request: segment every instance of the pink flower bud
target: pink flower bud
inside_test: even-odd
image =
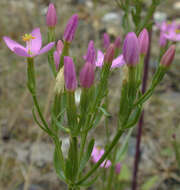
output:
[[[50,3],[48,9],[46,17],[46,23],[48,27],[55,27],[55,26],[57,23],[57,19],[56,10],[53,3]]]
[[[148,29],[143,29],[139,35],[138,37],[140,50],[140,54],[146,55],[149,47],[149,34],[147,30]]]
[[[104,33],[103,38],[103,45],[104,49],[107,49],[109,47],[110,43],[110,38],[108,34],[106,33]]]
[[[115,51],[115,47],[114,44],[111,44],[107,49],[104,56],[104,63],[112,63],[112,62],[114,58]]]
[[[54,60],[56,67],[57,72],[58,70],[60,61],[60,57],[62,53],[62,51],[64,46],[62,41],[60,40],[57,42],[56,51],[54,51],[53,58],[54,56]]]
[[[65,86],[68,91],[75,91],[75,90],[77,87],[77,81],[76,77],[75,66],[73,62],[72,58],[71,58],[67,56],[65,56],[64,59],[64,74]]]
[[[64,45],[62,41],[60,40],[58,40],[57,44],[56,49],[59,53],[63,53],[62,52]]]
[[[123,55],[125,60],[127,64],[127,65],[132,66],[136,66],[134,65],[138,64],[139,60],[139,56],[140,52],[139,47],[139,42],[137,37],[135,33],[133,32],[131,32],[127,34],[124,41],[123,48]]]
[[[120,48],[121,43],[121,39],[120,36],[118,36],[115,41],[114,44],[116,48]]]
[[[85,61],[88,62],[89,62],[94,65],[96,60],[96,50],[94,46],[94,42],[91,40],[88,45],[88,47],[86,55],[84,57]]]
[[[69,20],[65,29],[64,35],[63,37],[64,41],[71,42],[74,38],[75,33],[78,25],[78,15],[76,14],[74,14]]]
[[[160,64],[166,67],[170,66],[174,58],[175,54],[175,45],[171,45],[165,53],[161,59]]]
[[[82,69],[81,68],[80,75],[80,83],[83,88],[90,88],[92,85],[94,81],[94,65],[89,62],[86,62]]]
[[[117,163],[115,167],[115,170],[116,174],[119,174],[121,170],[121,163]]]

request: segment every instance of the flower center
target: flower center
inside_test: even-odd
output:
[[[26,42],[26,48],[28,49],[28,53],[31,55],[32,54],[31,49],[31,43],[33,39],[35,39],[34,35],[33,37],[32,34],[25,34],[22,38],[23,41]]]
[[[22,38],[22,40],[26,42],[30,42],[31,40],[35,39],[34,35],[33,37],[32,34],[25,34]]]

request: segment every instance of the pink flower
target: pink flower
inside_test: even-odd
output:
[[[58,70],[59,65],[60,61],[60,58],[64,45],[63,43],[60,39],[57,43],[56,51],[54,51],[53,58],[54,56],[54,61],[56,66],[56,70]]]
[[[91,40],[88,45],[88,48],[85,56],[83,56],[83,57],[86,62],[89,62],[94,65],[96,60],[96,50],[94,46],[94,42]]]
[[[104,149],[102,149],[98,147],[94,146],[91,156],[92,158],[92,162],[95,163],[96,163],[100,160],[104,153]],[[109,160],[104,160],[100,166],[102,168],[109,168],[111,165],[111,161]]]
[[[122,54],[120,55],[112,61],[112,63],[111,68],[115,68],[123,66],[125,63],[125,61]],[[97,55],[97,59],[95,63],[96,65],[96,67],[102,67],[104,63],[104,55],[102,51],[100,50],[98,50]]]
[[[24,57],[33,57],[44,53],[47,52],[54,46],[55,42],[52,42],[48,44],[41,49],[42,45],[42,42],[40,30],[39,28],[35,28],[32,32],[31,34],[25,34],[23,37],[23,41],[27,42],[26,43],[26,47],[25,47],[21,45],[15,41],[14,41],[10,38],[6,36],[3,37],[3,39],[10,50],[14,52],[16,55]]]
[[[135,66],[139,62],[140,48],[138,39],[135,33],[133,32],[129,32],[126,36],[124,41],[123,48],[123,55],[125,60],[127,64],[127,65],[131,66]]]
[[[68,91],[75,91],[75,90],[77,87],[77,81],[76,77],[75,66],[73,61],[71,57],[65,56],[64,59],[64,74],[65,86]]]
[[[175,53],[176,49],[174,48],[176,48],[175,45],[171,45],[168,49],[164,54],[161,59],[160,64],[165,67],[169,67],[172,63],[174,59],[175,55]]]
[[[78,15],[76,14],[74,14],[69,20],[66,26],[64,33],[63,40],[70,43],[74,38],[75,33],[78,25]]]
[[[94,79],[94,74],[95,76],[94,71],[94,65],[92,63],[88,62],[87,61],[81,70],[80,73],[80,83],[83,88],[89,88],[93,85]]]
[[[138,37],[139,42],[140,52],[141,54],[146,55],[149,47],[149,34],[146,28],[144,28],[141,32]]]
[[[57,23],[57,19],[56,10],[53,3],[50,3],[48,9],[46,17],[46,23],[48,27],[55,27],[55,26]]]
[[[164,21],[164,22],[156,24],[156,25],[160,30],[160,38],[159,42],[160,46],[164,47],[166,45],[167,41],[167,40],[174,41],[180,41],[179,26],[176,22],[169,23]]]

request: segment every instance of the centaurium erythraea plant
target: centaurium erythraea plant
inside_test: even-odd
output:
[[[73,41],[78,25],[79,19],[77,14],[73,15],[68,22],[63,35],[62,41],[58,39],[56,50],[52,49],[56,43],[52,41],[55,37],[55,28],[57,24],[57,15],[53,4],[50,3],[46,17],[46,22],[49,32],[49,43],[42,48],[42,41],[39,27],[35,29],[29,34],[24,34],[23,39],[26,43],[25,47],[7,37],[2,38],[11,51],[20,56],[26,57],[28,62],[27,66],[28,70],[28,86],[34,102],[35,110],[33,108],[33,116],[36,123],[42,129],[51,137],[55,145],[54,156],[54,167],[59,178],[67,184],[70,190],[80,189],[82,186],[93,183],[89,178],[100,168],[111,169],[118,174],[121,172],[121,163],[116,160],[116,155],[112,156],[111,153],[117,147],[120,137],[137,123],[144,103],[148,100],[172,63],[175,55],[175,46],[171,45],[162,57],[150,86],[145,94],[140,93],[142,69],[138,70],[140,64],[144,65],[141,58],[142,53],[145,57],[147,53],[149,41],[148,31],[144,28],[140,33],[138,37],[136,33],[132,32],[127,33],[124,40],[119,35],[112,45],[109,37],[106,33],[103,37],[104,43],[104,51],[96,50],[93,40],[89,42],[86,54],[83,58],[83,66],[79,73],[76,73],[76,60],[69,50]],[[116,68],[121,69],[122,67],[127,69],[124,73],[122,85],[119,105],[117,104],[118,109],[117,128],[114,137],[100,149],[96,147],[94,138],[88,139],[90,131],[98,126],[103,117],[107,117],[108,113],[106,109],[106,101],[108,97],[109,89],[109,79],[111,76],[111,69]],[[51,111],[51,122],[47,122],[43,115],[37,99],[36,80],[34,57],[49,51],[48,60],[55,69],[54,77],[56,77],[55,83],[53,104]],[[69,147],[67,156],[64,154],[61,147],[62,143],[59,131],[66,133],[69,139]],[[78,77],[81,90],[80,102],[78,105],[75,100],[75,93],[78,86]],[[92,167],[88,170],[87,164],[90,160],[93,162]],[[96,67],[101,67],[98,72]],[[175,35],[169,31],[169,35]],[[108,186],[111,186],[109,179]],[[96,77],[97,73],[100,76]],[[170,37],[164,36],[168,39]]]

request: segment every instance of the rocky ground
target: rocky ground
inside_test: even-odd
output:
[[[53,169],[52,162],[53,146],[51,140],[34,123],[32,117],[32,100],[26,88],[26,67],[25,60],[14,55],[10,52],[1,40],[0,51],[0,157],[0,190],[45,190],[65,189],[65,185],[58,180]],[[140,189],[145,190],[143,184],[149,179],[153,177],[155,181],[150,190],[176,190],[180,189],[180,172],[175,161],[175,156],[172,147],[172,134],[176,132],[177,140],[180,135],[180,63],[180,55],[177,52],[176,61],[151,99],[145,106],[145,123],[143,129],[141,160],[139,179]],[[121,25],[122,12],[119,10],[114,1],[101,0],[97,3],[90,0],[85,1],[81,0],[72,1],[68,0],[54,0],[58,11],[57,40],[61,37],[67,20],[73,13],[78,12],[81,19],[76,37],[72,46],[72,54],[77,55],[78,68],[83,64],[81,57],[85,52],[89,40],[94,39],[97,47],[101,46],[100,36],[105,30],[113,36],[122,35],[123,31]],[[45,15],[49,1],[45,0],[30,1],[28,0],[0,0],[0,41],[4,35],[10,36],[20,41],[21,36],[35,27],[40,26],[42,31],[45,44],[47,29],[45,23]],[[52,99],[54,85],[54,81],[49,71],[46,55],[37,58],[36,63],[38,82],[38,96],[44,110],[44,114],[49,119],[49,112]],[[180,20],[180,2],[177,0],[166,0],[159,8],[155,14],[156,18],[161,19],[166,18]],[[119,71],[115,71],[111,79],[111,84],[110,95],[113,99],[110,109],[112,116],[112,125],[116,119],[116,110],[117,99],[119,95]],[[127,158],[122,164],[132,167],[136,132],[135,130],[130,140]],[[157,32],[153,30],[153,46],[152,53],[155,57],[158,51]],[[95,134],[96,139],[101,139],[96,143],[101,144],[103,140],[102,126],[99,126]],[[68,144],[67,136],[63,136],[63,150],[66,151]],[[131,181],[131,176],[128,177],[127,184]],[[153,64],[151,64],[151,72],[153,71]],[[180,52],[180,45],[178,45],[178,52]],[[151,73],[148,77],[151,78]]]

